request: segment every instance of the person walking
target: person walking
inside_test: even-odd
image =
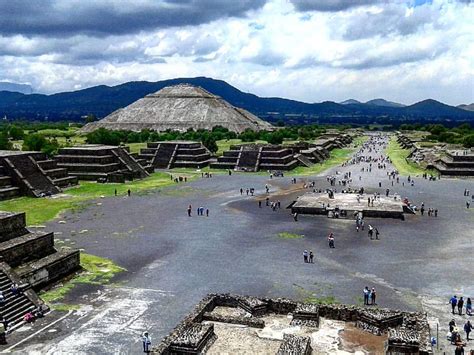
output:
[[[143,352],[148,353],[150,352],[151,348],[151,337],[150,337],[148,332],[146,330],[142,335]]]
[[[129,188],[127,191],[128,197],[132,196],[131,195],[131,191]]]
[[[310,249],[309,254],[309,262],[312,263],[313,263],[313,261],[314,255],[312,251]]]
[[[450,303],[452,308],[452,314],[455,314],[455,309],[457,305],[457,296],[455,295],[450,299]]]
[[[192,210],[192,206],[190,205],[189,205],[187,210],[188,216],[189,217],[191,217]]]
[[[466,305],[466,315],[471,316],[472,314],[472,305],[471,298],[467,298]]]
[[[375,227],[375,239],[378,240],[379,240],[379,234],[380,234],[377,227],[376,229]]]
[[[461,296],[457,304],[458,310],[458,314],[461,315],[462,315],[462,311],[464,304],[463,296],[462,298]]]
[[[209,217],[209,209],[206,209],[206,217]]]
[[[473,327],[470,321],[471,320],[467,320],[467,321],[464,326],[464,330],[466,334],[466,340],[468,341],[470,340],[469,336],[471,331],[472,331]]]

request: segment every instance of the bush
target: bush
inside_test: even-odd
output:
[[[25,137],[23,144],[22,150],[27,151],[41,151],[48,143],[47,139],[43,136],[39,134],[30,134]]]

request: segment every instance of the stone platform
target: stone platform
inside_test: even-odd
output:
[[[360,212],[366,217],[395,218],[404,219],[404,205],[399,196],[385,196],[381,196],[375,200],[373,204],[368,205],[368,197],[373,198],[373,195],[364,194],[359,196],[359,202],[357,193],[335,193],[334,198],[330,198],[327,192],[322,193],[307,193],[297,198],[295,202],[290,205],[292,213],[304,214],[323,215],[333,216],[336,212],[340,218],[355,218],[356,214]]]
[[[360,342],[358,350],[362,348],[364,353],[384,353],[397,354],[408,348],[417,354],[432,354],[430,339],[430,330],[427,320],[426,314],[402,312],[394,310],[333,304],[322,305],[302,303],[287,299],[278,299],[260,298],[228,294],[211,294],[202,300],[182,322],[151,351],[155,354],[195,354],[199,353],[216,354],[252,354],[256,353],[275,354],[328,354],[340,350],[351,353],[356,350],[342,340],[345,335],[345,330],[356,333]],[[258,305],[261,311],[254,315],[241,306],[245,305]],[[324,338],[330,332],[335,335],[329,347]],[[364,343],[364,339],[371,340]]]
[[[94,180],[104,182],[124,182],[127,180],[140,179],[149,176],[148,172],[138,159],[129,153],[128,148],[119,146],[95,145],[83,145],[65,148],[60,149],[58,153],[54,158],[58,167],[67,168],[69,176],[74,176],[81,180]]]
[[[11,198],[20,195],[25,195],[33,197],[38,197],[55,194],[61,192],[61,188],[71,186],[77,184],[77,177],[68,176],[67,168],[62,168],[57,166],[56,162],[50,159],[43,152],[13,151],[0,150],[0,200]]]
[[[54,233],[30,232],[26,227],[26,218],[25,213],[0,212],[0,288],[6,300],[5,304],[0,306],[0,314],[9,322],[10,326],[21,323],[24,315],[38,306],[40,301],[34,290],[40,289],[72,273],[80,268],[80,254],[78,250],[63,249],[57,250],[54,245]],[[10,290],[11,283],[17,283],[25,292],[19,295],[13,295]]]

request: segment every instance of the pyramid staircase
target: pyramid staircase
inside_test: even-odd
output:
[[[54,194],[61,192],[61,188],[71,186],[77,184],[77,179],[68,176],[66,168],[58,168],[52,160],[48,159],[44,153],[36,152],[2,151],[0,155],[0,200],[6,199],[22,195],[37,197]]]
[[[146,166],[155,169],[188,168],[194,168],[199,169],[208,166],[211,161],[211,153],[200,142],[174,141],[167,141],[165,142],[151,142],[147,144],[147,148],[142,149],[139,155],[139,159],[143,159],[147,162]]]
[[[65,277],[80,268],[80,254],[78,250],[61,249],[57,250],[54,245],[54,233],[30,232],[26,227],[26,218],[25,213],[0,212],[0,288],[5,298],[5,303],[0,306],[0,314],[9,322],[9,327],[20,322],[25,314],[39,305],[40,300],[34,291]],[[12,283],[20,285],[23,292],[14,296],[10,290]]]

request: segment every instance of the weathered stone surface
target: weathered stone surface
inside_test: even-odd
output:
[[[112,113],[100,121],[88,124],[82,128],[82,132],[89,132],[102,127],[114,130],[126,130],[139,131],[146,129],[157,131],[173,130],[184,131],[191,129],[205,129],[209,130],[216,126],[221,126],[235,132],[242,132],[246,129],[259,130],[268,130],[273,128],[269,123],[262,120],[245,110],[233,106],[219,97],[208,92],[204,89],[187,84],[166,87],[155,93],[150,94],[126,107]]]

